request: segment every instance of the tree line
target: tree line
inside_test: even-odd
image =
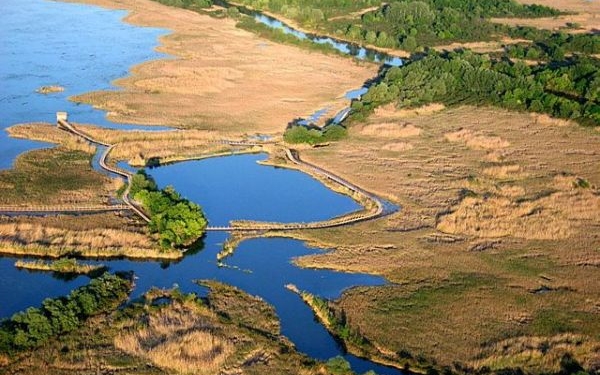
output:
[[[510,109],[544,113],[556,117],[575,120],[582,124],[596,126],[600,125],[600,60],[583,56],[577,56],[561,61],[535,66],[528,66],[521,62],[514,63],[505,58],[495,59],[486,54],[481,55],[468,51],[459,51],[440,53],[430,50],[428,55],[401,68],[391,68],[382,77],[379,83],[371,87],[361,100],[353,102],[351,120],[364,119],[376,106],[392,102],[401,107],[413,107],[438,101],[447,105],[464,104],[483,104],[494,105]]]
[[[42,344],[52,337],[75,330],[88,318],[95,315],[113,310],[127,297],[132,286],[131,275],[106,273],[92,281],[87,285],[74,290],[66,297],[50,298],[44,300],[41,307],[31,307],[21,312],[15,313],[11,318],[0,321],[0,352],[7,353],[12,353],[16,351],[33,348]]]
[[[555,16],[561,13],[556,10],[548,7],[536,5],[522,5],[512,0],[487,0],[483,1],[471,0],[399,0],[383,6],[376,11],[366,13],[361,17],[360,22],[342,21],[330,26],[330,30],[359,43],[365,43],[387,48],[399,48],[413,52],[425,46],[439,45],[457,41],[463,42],[492,40],[496,34],[507,34],[508,27],[490,22],[489,17],[518,17],[529,18]]]

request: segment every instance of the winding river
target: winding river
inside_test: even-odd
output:
[[[16,123],[40,121],[51,122],[57,110],[67,110],[76,121],[124,129],[164,130],[164,128],[114,124],[106,120],[104,112],[68,101],[69,96],[94,90],[113,89],[110,82],[127,74],[131,65],[163,56],[153,51],[158,37],[166,30],[134,27],[121,22],[124,12],[107,10],[90,6],[38,0],[4,0],[0,16],[0,52],[3,57],[0,66],[0,76],[3,83],[0,93],[0,127],[4,129]],[[291,263],[294,258],[321,252],[296,240],[281,238],[263,238],[244,241],[233,255],[225,260],[225,267],[217,264],[216,256],[228,234],[212,232],[208,234],[199,248],[189,251],[183,259],[174,262],[102,260],[112,271],[133,270],[137,277],[133,298],[140,295],[152,286],[165,287],[179,286],[183,291],[202,293],[202,289],[191,281],[195,279],[214,279],[236,286],[249,293],[260,296],[275,307],[282,324],[282,333],[292,340],[300,351],[312,357],[323,360],[342,354],[359,374],[372,369],[379,374],[401,374],[399,370],[379,365],[347,353],[315,318],[312,312],[297,295],[284,288],[284,284],[293,283],[301,289],[326,298],[338,298],[343,290],[356,285],[381,285],[387,283],[384,279],[369,275],[300,268]],[[171,184],[183,194],[204,207],[211,224],[222,225],[233,219],[291,222],[322,220],[356,210],[359,206],[348,197],[333,192],[306,174],[296,171],[265,166],[256,163],[266,156],[260,154],[235,156],[179,163],[150,170],[160,186]],[[0,305],[0,318],[33,305],[39,305],[45,298],[65,295],[71,290],[88,282],[85,276],[66,278],[51,274],[21,270],[14,268],[15,257],[0,257],[0,295],[3,301]],[[10,168],[20,153],[52,145],[9,138],[4,131],[0,131],[0,169]],[[59,85],[65,88],[64,92],[44,95],[35,92],[40,86]],[[365,92],[359,88],[353,95]]]

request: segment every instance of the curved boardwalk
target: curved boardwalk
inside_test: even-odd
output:
[[[208,226],[205,231],[274,231],[319,229],[337,227],[377,218],[385,215],[384,202],[378,197],[332,173],[310,163],[301,160],[297,151],[292,149],[286,149],[286,155],[289,160],[300,168],[326,178],[373,202],[377,208],[370,212],[364,211],[352,213],[328,220],[308,223],[267,223],[253,222],[236,226]],[[106,161],[115,144],[110,144],[97,140],[77,129],[66,120],[58,120],[58,127],[74,134],[94,144],[106,147],[99,160],[99,165],[104,170],[122,177],[127,180],[127,186],[123,194],[123,205],[96,207],[69,207],[65,210],[54,207],[0,207],[0,212],[14,213],[23,212],[35,212],[39,213],[50,212],[58,213],[63,212],[76,212],[113,211],[129,209],[133,211],[145,221],[150,223],[150,218],[136,205],[130,200],[129,195],[133,175],[127,171],[108,165]],[[218,143],[236,146],[255,146],[274,143],[272,142],[261,142],[226,140],[211,141],[211,143]]]
[[[127,180],[127,186],[123,194],[123,202],[132,210],[146,222],[150,222],[150,218],[130,200],[129,195],[131,184],[132,174],[128,172],[115,167],[109,166],[106,162],[107,157],[116,145],[114,145],[99,141],[73,127],[69,122],[63,120],[59,120],[58,125],[60,128],[70,132],[90,142],[91,143],[107,147],[99,159],[99,164],[102,169],[120,176]]]
[[[355,185],[332,173],[310,163],[301,160],[296,150],[286,149],[286,156],[292,163],[310,171],[315,174],[325,177],[354,192],[374,202],[377,208],[374,212],[360,212],[350,214],[324,221],[305,223],[252,223],[246,226],[233,226],[209,227],[205,229],[208,231],[271,231],[300,230],[319,229],[336,227],[353,224],[359,222],[374,219],[384,215],[384,202],[378,197]]]

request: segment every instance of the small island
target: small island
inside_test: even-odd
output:
[[[49,85],[47,86],[42,86],[36,90],[37,93],[44,94],[44,95],[54,93],[62,92],[66,89],[64,87],[57,85]]]

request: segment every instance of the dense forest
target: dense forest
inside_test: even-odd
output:
[[[143,169],[132,177],[130,193],[136,201],[140,203],[151,218],[149,225],[151,232],[158,234],[160,243],[163,248],[174,248],[190,245],[202,236],[207,225],[207,221],[200,206],[180,196],[170,185],[160,191],[155,182]]]
[[[9,353],[19,350],[33,348],[40,345],[52,337],[75,330],[89,317],[114,309],[127,297],[132,285],[130,278],[123,275],[115,275],[106,273],[98,278],[94,279],[87,285],[74,290],[67,297],[51,298],[44,300],[41,307],[37,308],[31,307],[21,312],[15,313],[11,318],[0,321],[0,352]]]
[[[353,110],[352,119],[362,119],[375,107],[382,104],[394,102],[399,106],[412,107],[438,101],[447,105],[462,104],[488,104],[516,110],[527,110],[532,112],[545,113],[556,117],[575,120],[585,125],[600,125],[600,60],[581,56],[577,56],[558,62],[553,62],[543,65],[529,66],[521,62],[514,63],[507,59],[497,59],[467,51],[459,51],[447,53],[438,53],[430,51],[428,55],[401,68],[391,68],[383,76],[380,83],[372,86],[366,94],[352,105]]]

